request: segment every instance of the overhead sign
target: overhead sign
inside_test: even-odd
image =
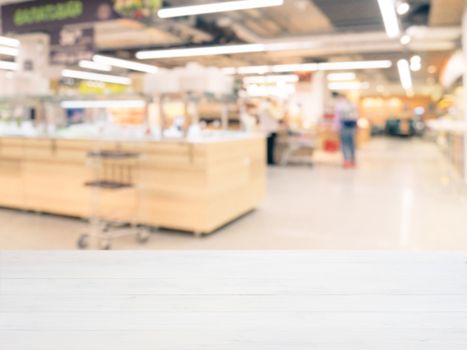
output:
[[[91,60],[94,53],[94,28],[82,28],[66,27],[59,31],[53,31],[51,34],[50,59],[50,63],[54,65],[72,65],[77,63],[81,60]]]
[[[114,2],[111,0],[37,0],[1,6],[2,30],[3,34],[12,33],[24,33],[50,31],[54,29],[63,27],[67,25],[103,21],[121,17],[114,11]]]

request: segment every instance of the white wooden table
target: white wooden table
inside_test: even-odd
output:
[[[317,350],[467,350],[467,254],[300,252],[75,252],[1,252],[0,257],[0,348],[7,350],[108,350],[132,349],[183,350],[199,349],[220,350],[296,349]]]

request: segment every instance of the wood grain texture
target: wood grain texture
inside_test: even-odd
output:
[[[144,142],[118,142],[114,141],[14,138],[0,138],[0,206],[79,217],[88,217],[92,211],[92,192],[83,184],[92,179],[92,173],[87,165],[86,154],[92,150],[121,150],[141,153],[137,183],[141,195],[127,191],[102,195],[100,200],[101,216],[119,220],[202,233],[209,233],[257,207],[265,195],[266,179],[265,143],[263,137],[253,137],[215,142],[164,141]],[[139,213],[135,212],[137,198],[140,198]]]
[[[113,349],[313,349],[317,350],[358,349],[463,350],[467,348],[467,254],[429,253],[391,253],[277,252],[174,252],[154,253],[106,252],[74,253],[52,252],[35,253],[1,252],[0,257],[0,344],[2,348],[14,350],[33,349]]]

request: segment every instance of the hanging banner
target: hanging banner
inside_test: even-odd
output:
[[[120,16],[114,9],[114,1],[110,0],[37,0],[1,6],[2,30],[3,34],[14,33],[27,33],[52,31],[67,25],[97,22],[120,18]]]
[[[50,41],[50,63],[54,65],[72,65],[76,64],[81,60],[91,60],[94,53],[94,28],[84,28],[66,27],[58,31],[51,32]]]

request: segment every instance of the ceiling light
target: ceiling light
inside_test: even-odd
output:
[[[17,71],[19,67],[17,63],[8,61],[0,61],[0,69],[3,70]]]
[[[16,39],[2,36],[0,36],[0,45],[12,47],[17,48],[20,46],[20,41]]]
[[[96,62],[87,60],[81,60],[78,65],[82,68],[84,69],[88,69],[101,71],[110,72],[112,69],[113,68],[109,65]]]
[[[231,67],[221,69],[226,73],[224,74],[241,74],[239,75],[252,74],[280,73],[301,72],[327,71],[340,70],[348,70],[371,69],[386,69],[392,67],[392,62],[389,60],[377,60],[373,61],[361,61],[339,62],[333,62],[317,64],[318,63],[291,64],[287,64],[268,66],[248,66],[235,68]]]
[[[104,82],[125,85],[131,85],[131,79],[126,77],[111,75],[99,74],[82,71],[66,69],[62,71],[62,76],[67,78],[71,78],[83,80],[87,80]]]
[[[61,102],[61,107],[65,109],[74,109],[97,108],[145,108],[145,101],[143,100],[82,100],[77,100],[75,101],[65,101]]]
[[[347,72],[345,73],[332,73],[327,76],[328,81],[344,81],[355,80],[356,78],[356,74],[352,72]]]
[[[216,55],[248,53],[263,52],[267,49],[264,44],[240,44],[238,45],[225,45],[213,46],[190,48],[167,49],[163,50],[140,51],[135,54],[138,59],[155,59],[174,58],[191,57]]]
[[[328,86],[329,90],[364,90],[369,88],[369,83],[353,82],[332,82],[334,83],[329,83]]]
[[[397,13],[400,15],[404,15],[408,13],[410,9],[410,4],[406,2],[402,2],[398,4],[397,9]]]
[[[92,60],[98,63],[112,66],[131,70],[141,72],[153,74],[157,73],[159,69],[155,66],[127,60],[111,57],[100,55],[94,55]]]
[[[413,86],[409,63],[406,59],[402,59],[398,61],[398,67],[401,83],[404,89],[408,91],[408,90],[412,90]]]
[[[303,64],[291,64],[275,65],[271,67],[271,71],[275,73],[297,72],[306,72],[317,71],[318,69],[318,64],[314,63],[307,63]]]
[[[400,39],[400,43],[405,46],[406,45],[408,45],[411,41],[411,37],[408,35],[403,35]]]
[[[420,71],[422,69],[422,65],[419,63],[415,64],[411,64],[410,67],[411,71],[416,72]]]
[[[10,56],[14,57],[18,56],[19,51],[18,50],[17,48],[9,47],[0,46],[0,55]]]
[[[422,66],[422,61],[420,56],[416,55],[412,57],[410,61],[410,69],[415,72],[417,72],[421,70]]]
[[[421,58],[419,55],[414,55],[413,57],[412,55],[410,62],[412,63],[410,64],[415,64],[419,63],[420,64],[422,59]]]
[[[323,63],[319,64],[318,69],[323,71],[338,70],[347,70],[370,69],[384,69],[392,67],[392,62],[389,60],[377,60],[375,61],[361,61],[339,62],[333,62]]]
[[[242,0],[238,1],[228,1],[197,5],[169,8],[165,8],[158,11],[158,16],[161,18],[169,18],[187,16],[195,15],[216,13],[234,11],[252,9],[259,8],[280,6],[284,4],[284,0]]]
[[[391,38],[397,38],[400,34],[400,28],[393,0],[378,0],[378,2],[383,19],[384,24],[387,35]]]
[[[268,75],[266,76],[255,76],[245,77],[243,80],[245,84],[258,84],[277,83],[281,82],[282,83],[296,83],[299,81],[299,77],[296,75]]]

